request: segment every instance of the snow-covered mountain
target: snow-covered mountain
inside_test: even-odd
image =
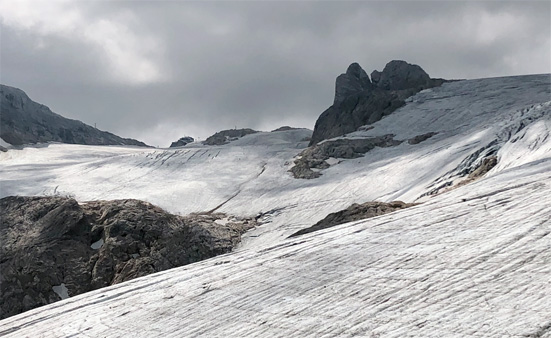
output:
[[[69,195],[81,200],[132,198],[146,200],[174,213],[217,211],[243,216],[256,216],[262,224],[245,234],[241,247],[232,253],[74,297],[0,321],[0,335],[15,336],[127,336],[325,336],[533,336],[551,336],[551,197],[551,78],[548,74],[451,82],[421,92],[408,99],[406,105],[372,125],[337,139],[369,139],[389,135],[398,142],[393,146],[372,148],[362,158],[327,158],[328,169],[313,169],[322,175],[315,179],[297,179],[289,172],[297,156],[307,145],[311,131],[302,129],[250,134],[228,144],[211,146],[194,143],[176,149],[154,149],[53,144],[46,147],[32,147],[0,153],[0,197],[12,195]],[[290,239],[290,235],[351,204],[372,201],[423,202],[417,206],[367,220],[354,222]],[[498,162],[483,178],[466,184],[461,184],[488,156],[497,156]],[[420,142],[406,141],[431,134]]]

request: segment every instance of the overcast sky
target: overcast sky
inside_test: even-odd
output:
[[[401,59],[419,65],[433,77],[454,78],[476,78],[551,72],[551,1],[492,1],[484,2],[434,1],[296,2],[292,1],[204,2],[164,1],[48,1],[0,0],[0,83],[23,89],[32,99],[48,106],[55,112],[125,137],[132,137],[156,146],[165,146],[185,135],[203,139],[219,130],[246,127],[267,131],[285,125],[313,128],[316,119],[333,101],[335,78],[353,62],[358,62],[369,73],[375,69],[381,70],[391,59]]]

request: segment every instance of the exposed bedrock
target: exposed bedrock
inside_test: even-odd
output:
[[[96,145],[124,145],[147,146],[142,142],[127,138],[122,138],[109,132],[103,131],[77,120],[68,119],[53,112],[46,106],[32,100],[20,89],[0,84],[0,137],[5,141],[13,145],[21,145],[45,142],[59,142],[73,144]]]
[[[229,252],[240,240],[242,233],[255,226],[256,222],[251,219],[232,218],[220,213],[210,214],[193,214],[186,216],[173,215],[149,203],[137,200],[96,201],[80,204],[73,199],[60,197],[7,197],[0,200],[0,279],[0,318],[5,318],[33,308],[60,300],[64,296],[63,291],[72,296],[160,271],[188,264]]]
[[[183,137],[182,137],[178,140],[174,142],[171,143],[170,147],[181,147],[193,142],[194,142],[194,138],[193,137],[185,136]]]
[[[399,201],[394,201],[389,203],[381,202],[369,202],[361,204],[357,204],[355,203],[346,209],[330,214],[314,225],[308,228],[302,229],[288,237],[294,237],[305,234],[332,227],[340,224],[374,217],[382,215],[416,205],[417,204],[406,203]]]
[[[224,130],[216,133],[206,139],[202,144],[209,145],[221,145],[225,144],[242,137],[246,135],[251,134],[258,133],[258,131],[247,128],[242,129],[236,129]]]
[[[383,136],[364,138],[356,138],[352,139],[344,138],[339,138],[322,142],[303,150],[294,161],[294,166],[289,170],[295,178],[306,179],[313,179],[321,176],[321,170],[331,167],[327,160],[331,158],[340,159],[350,159],[360,157],[376,147],[390,147],[399,145],[405,141],[401,140],[395,140],[393,134],[388,134]],[[417,144],[424,141],[438,133],[430,132],[407,140],[409,144]]]
[[[410,64],[404,61],[395,60],[388,63],[382,72],[374,71],[371,75],[371,81],[365,71],[356,63],[351,64],[345,73],[338,75],[335,86],[335,96],[333,105],[323,112],[316,122],[310,145],[314,145],[323,140],[339,136],[355,131],[361,126],[374,123],[404,105],[405,99],[424,89],[441,85],[446,80],[438,79],[431,79],[423,69],[417,65]]]

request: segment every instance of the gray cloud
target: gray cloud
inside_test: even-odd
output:
[[[546,1],[434,2],[192,2],[169,1],[111,2],[51,2],[49,6],[32,11],[36,3],[30,2],[27,8],[11,6],[0,0],[1,26],[0,82],[22,88],[34,99],[49,106],[57,113],[89,123],[126,137],[134,137],[154,145],[166,146],[180,136],[189,135],[203,138],[221,129],[240,127],[271,129],[287,124],[312,128],[318,115],[332,103],[335,77],[356,60],[369,72],[381,68],[392,59],[401,59],[421,65],[432,77],[457,78],[473,78],[551,72],[551,4]]]

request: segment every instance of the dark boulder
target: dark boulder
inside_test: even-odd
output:
[[[432,87],[432,80],[428,74],[418,65],[410,64],[404,61],[398,60],[393,60],[387,64],[380,74],[380,77],[377,82],[378,87],[385,90],[401,90],[410,89],[421,90],[427,88]]]
[[[347,97],[354,94],[367,90],[372,89],[372,85],[367,74],[361,67],[358,63],[352,63],[348,68],[346,72],[342,74],[337,77],[335,87],[335,91],[334,104],[341,102]]]

